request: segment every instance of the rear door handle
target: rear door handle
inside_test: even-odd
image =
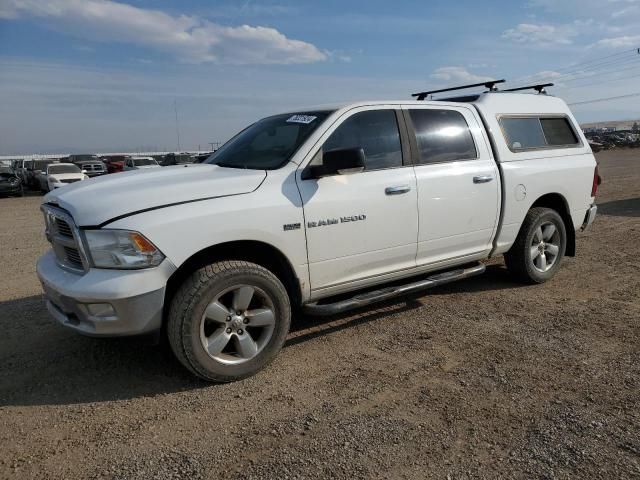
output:
[[[411,187],[408,185],[403,185],[399,186],[394,186],[385,188],[385,194],[388,195],[397,195],[406,193],[410,191]]]
[[[487,183],[492,181],[494,177],[491,175],[484,175],[482,176],[477,176],[473,177],[473,182],[476,184]]]

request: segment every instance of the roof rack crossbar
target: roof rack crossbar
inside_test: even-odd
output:
[[[508,89],[502,90],[504,92],[512,92],[528,90],[532,89],[536,90],[539,94],[546,94],[546,87],[549,87],[554,86],[554,83],[546,83],[544,84],[539,84]]]
[[[498,89],[494,86],[499,83],[503,83],[507,80],[502,79],[500,80],[494,80],[472,84],[429,91],[421,92],[412,94],[412,97],[416,97],[419,101],[423,100],[428,96],[437,93],[459,90],[477,87],[483,86],[487,88],[491,91],[495,91]]]

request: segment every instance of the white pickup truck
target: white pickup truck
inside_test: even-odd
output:
[[[549,95],[500,91],[489,92],[440,101],[425,101],[422,93],[416,101],[364,102],[285,113],[261,119],[232,138],[204,163],[128,172],[77,183],[47,194],[42,205],[51,250],[38,260],[37,268],[49,312],[62,324],[88,336],[115,336],[163,332],[177,357],[192,373],[211,381],[233,381],[253,374],[272,360],[283,345],[296,308],[311,314],[333,314],[484,272],[483,260],[503,254],[509,271],[526,283],[546,282],[556,273],[564,255],[574,256],[576,231],[591,224],[596,213],[597,165],[587,141],[564,101]]]

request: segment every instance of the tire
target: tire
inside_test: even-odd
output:
[[[567,237],[565,224],[561,216],[554,210],[548,208],[538,207],[530,210],[526,215],[516,240],[511,248],[504,256],[508,270],[520,281],[531,284],[543,283],[551,279],[559,268],[566,249]]]
[[[172,351],[181,363],[195,375],[205,380],[215,382],[229,382],[239,380],[255,374],[273,360],[284,344],[291,322],[291,307],[286,289],[277,277],[267,269],[251,262],[230,260],[215,263],[199,269],[189,276],[177,291],[171,303],[167,323],[167,335]]]

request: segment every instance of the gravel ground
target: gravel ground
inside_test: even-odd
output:
[[[192,479],[261,478],[640,478],[640,150],[599,153],[604,184],[599,195],[600,213],[592,229],[578,238],[578,257],[566,260],[555,280],[541,286],[522,286],[510,280],[500,259],[492,261],[483,276],[349,315],[322,320],[298,318],[284,350],[271,366],[253,378],[230,385],[207,385],[192,378],[166,351],[135,339],[100,340],[81,337],[58,326],[47,316],[34,270],[35,258],[46,250],[38,196],[0,200],[0,329],[0,478]]]

